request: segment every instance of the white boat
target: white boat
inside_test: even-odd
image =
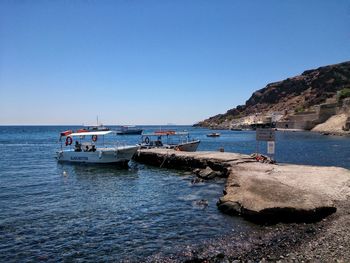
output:
[[[211,134],[207,134],[207,137],[220,137],[220,133],[209,133]]]
[[[189,133],[187,132],[163,131],[155,131],[157,132],[146,134],[142,134],[141,138],[141,142],[140,146],[147,149],[152,148],[161,148],[174,149],[180,151],[195,152],[199,146],[200,140],[190,140]]]
[[[200,141],[198,140],[193,140],[195,141],[190,141],[178,144],[173,146],[171,145],[170,144],[169,148],[173,149],[172,148],[179,151],[194,152],[196,151],[199,145]]]
[[[104,136],[113,133],[112,131],[104,131],[82,132],[71,133],[71,131],[61,132],[61,150],[57,151],[57,155],[56,157],[59,162],[88,163],[105,164],[110,164],[114,163],[123,165],[127,165],[127,164],[138,149],[140,147],[136,145],[129,145],[123,146],[117,145],[112,147],[110,146],[105,146]],[[97,145],[97,141],[102,141],[101,145]],[[62,138],[65,138],[65,143],[62,142]],[[73,140],[76,142],[73,145]],[[63,149],[64,146],[68,149]]]
[[[107,126],[106,128],[103,124],[98,125],[86,126],[87,131],[108,131],[110,130]]]

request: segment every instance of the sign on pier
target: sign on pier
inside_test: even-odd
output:
[[[259,128],[257,129],[256,130],[256,149],[257,155],[259,152],[259,142],[262,141],[266,141],[267,143],[267,154],[273,155],[272,156],[273,160],[274,159],[275,149],[275,129],[267,129]]]
[[[265,129],[260,128],[256,129],[256,140],[259,141],[275,141],[275,130],[273,129]]]

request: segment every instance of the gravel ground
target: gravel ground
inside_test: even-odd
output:
[[[350,200],[337,204],[338,209],[336,213],[316,223],[306,224],[279,224],[271,226],[259,226],[255,231],[248,233],[236,233],[232,235],[204,242],[198,246],[190,246],[182,249],[179,253],[169,256],[165,256],[161,254],[154,255],[146,259],[147,262],[350,262]]]

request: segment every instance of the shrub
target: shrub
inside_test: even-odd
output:
[[[297,113],[301,113],[305,111],[305,108],[302,106],[297,106],[299,107],[295,108],[294,112]]]
[[[341,90],[337,93],[337,100],[340,101],[346,98],[350,97],[350,88],[345,88]]]

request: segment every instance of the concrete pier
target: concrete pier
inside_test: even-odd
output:
[[[346,169],[337,167],[326,167],[284,164],[278,164],[260,163],[250,156],[241,154],[224,152],[182,152],[165,149],[147,149],[139,151],[135,157],[136,161],[146,164],[167,168],[188,170],[193,171],[202,179],[211,179],[215,177],[227,177],[224,194],[218,201],[218,208],[224,213],[242,216],[249,220],[260,223],[293,222],[310,222],[319,220],[336,211],[338,202],[346,201],[350,196],[350,171]]]

